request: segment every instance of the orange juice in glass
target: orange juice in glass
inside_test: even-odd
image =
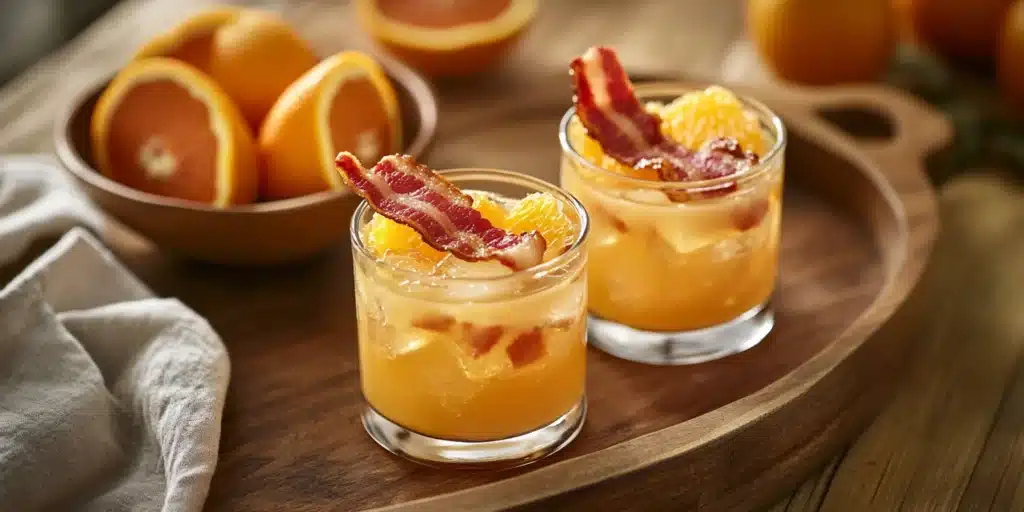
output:
[[[632,86],[610,48],[593,48],[573,63],[575,105],[564,115],[560,127],[562,186],[580,199],[591,215],[592,229],[588,243],[590,332],[593,345],[616,356],[649,364],[692,364],[716,359],[752,348],[766,337],[775,324],[770,302],[776,284],[779,249],[785,132],[782,121],[762,104],[715,85],[702,90],[668,83]]]
[[[425,464],[438,466],[509,467],[529,463],[559,450],[576,436],[585,419],[586,301],[586,256],[587,213],[575,198],[544,181],[510,171],[465,169],[436,173],[403,157],[386,157],[371,170],[363,169],[351,155],[341,154],[338,168],[350,167],[346,180],[364,199],[354,214],[351,231],[362,390],[367,403],[362,421],[371,438],[389,451]]]

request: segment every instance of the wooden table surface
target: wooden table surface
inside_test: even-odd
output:
[[[773,510],[911,511],[938,510],[1024,510],[1024,285],[1024,192],[1002,172],[980,170],[954,177],[940,186],[942,230],[937,253],[939,303],[902,387],[893,391],[892,403],[860,438],[817,475],[775,506]],[[633,69],[663,72],[679,72],[744,80],[766,80],[756,61],[734,47],[743,35],[741,0],[676,2],[595,0],[588,2],[545,2],[535,25],[503,72],[512,77],[542,69],[563,68],[570,58],[593,43],[615,45]],[[0,89],[0,153],[52,152],[51,124],[61,99],[92,78],[116,70],[139,43],[209,1],[201,0],[126,0],[75,40]],[[340,31],[351,19],[350,6],[343,0],[245,2],[283,11],[321,51],[368,45],[358,30]],[[314,18],[331,22],[310,23]]]

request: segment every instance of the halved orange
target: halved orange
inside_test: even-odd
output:
[[[536,14],[538,0],[455,0],[444,2],[425,0],[356,0],[356,11],[359,21],[377,43],[411,66],[430,76],[453,76],[471,74],[492,67],[515,43]]]
[[[156,36],[138,49],[132,60],[138,60],[151,57],[168,57],[183,61],[206,73],[210,72],[210,56],[215,34],[219,28],[234,21],[246,9],[238,7],[226,6],[199,11],[183,20],[165,32]]]
[[[396,93],[384,70],[370,57],[360,52],[345,51],[326,58],[289,86],[281,95],[268,114],[259,133],[259,145],[265,164],[263,194],[265,199],[281,199],[333,189],[343,189],[344,185],[335,168],[334,159],[339,151],[349,151],[365,162],[376,162],[384,155],[397,152],[402,148],[401,121]]]
[[[258,130],[261,122],[272,105],[289,84],[315,65],[318,60],[314,51],[283,18],[272,12],[255,9],[227,7],[200,12],[180,23],[165,34],[156,37],[137,52],[135,59],[157,56],[171,57],[185,62],[210,75],[229,95],[238,106],[254,131]]]
[[[131,62],[118,73],[99,98],[92,117],[90,131],[96,165],[104,175],[127,186],[149,193],[206,203],[219,207],[251,202],[258,196],[259,156],[253,137],[239,111],[220,87],[206,75],[191,66],[170,58],[154,57]]]

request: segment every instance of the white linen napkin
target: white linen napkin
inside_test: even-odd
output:
[[[102,218],[49,157],[0,157],[0,266],[13,260],[35,239],[67,232],[57,243],[0,290],[0,510],[173,511],[201,511],[217,459],[222,411],[229,378],[229,364],[225,347],[208,323],[178,300],[158,298],[114,258],[85,227],[98,229]]]

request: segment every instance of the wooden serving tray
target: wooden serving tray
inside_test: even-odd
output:
[[[768,339],[750,351],[715,362],[685,367],[652,367],[620,360],[591,349],[588,364],[590,413],[581,435],[565,450],[535,465],[502,473],[429,469],[398,458],[375,445],[362,429],[350,254],[345,235],[349,219],[338,219],[339,248],[316,261],[287,268],[239,270],[172,262],[118,230],[107,236],[128,264],[160,293],[177,296],[208,318],[224,338],[232,358],[232,378],[224,416],[220,458],[207,503],[210,510],[377,510],[440,511],[496,509],[663,510],[738,510],[763,506],[797,484],[865,426],[886,399],[913,344],[915,319],[926,303],[914,289],[926,268],[938,227],[935,198],[921,167],[925,154],[947,142],[951,130],[943,118],[906,95],[872,86],[828,91],[744,91],[760,99],[782,115],[790,134],[787,158],[780,285],[775,301],[777,325]],[[482,166],[521,170],[556,182],[560,157],[556,123],[569,105],[568,77],[561,74],[529,84],[486,84],[445,91],[438,139],[426,161],[439,168]],[[822,111],[862,137],[855,141],[823,120]]]

